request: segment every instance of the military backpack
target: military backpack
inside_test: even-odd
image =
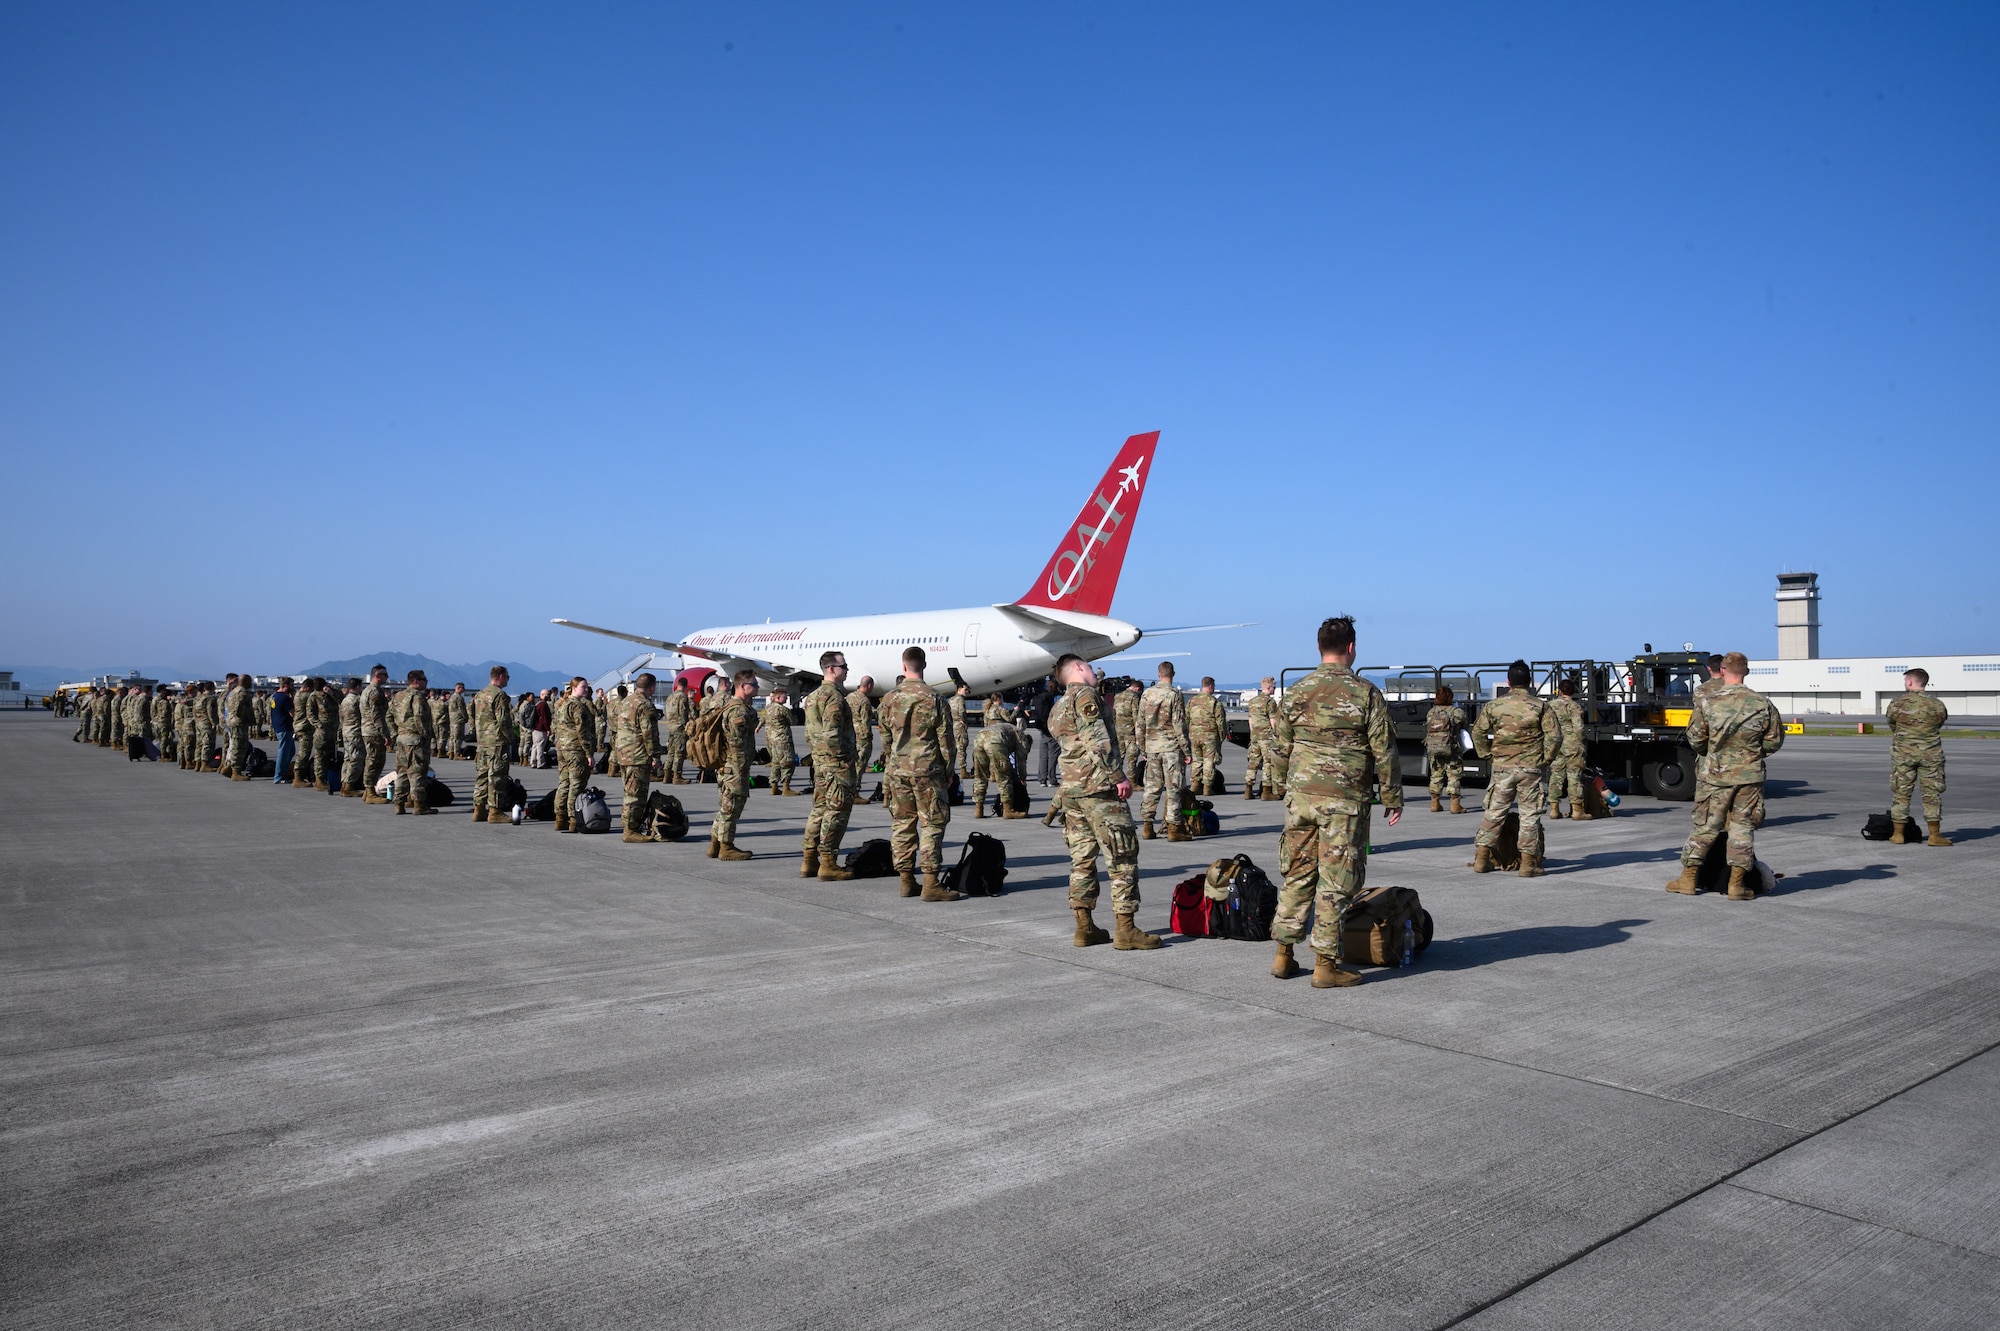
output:
[[[726,764],[727,751],[723,717],[726,709],[718,707],[697,715],[688,725],[686,731],[686,758],[700,768],[708,770],[718,770]]]

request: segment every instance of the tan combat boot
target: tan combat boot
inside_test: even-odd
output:
[[[1698,895],[1700,890],[1696,882],[1696,866],[1684,865],[1680,876],[1666,885],[1666,891],[1687,895]]]
[[[1941,820],[1928,820],[1929,837],[1925,844],[1931,847],[1948,847],[1954,843],[1943,835],[1941,829]]]
[[[925,870],[923,874],[921,899],[927,902],[950,902],[964,899],[964,894],[955,890],[946,888],[939,884],[936,872],[931,870]]]
[[[1466,812],[1458,795],[1453,795],[1450,800],[1449,807],[1450,814],[1461,814]]]
[[[1893,819],[1893,830],[1892,835],[1889,839],[1890,844],[1902,845],[1907,843],[1906,833],[1907,821],[1902,819]]]
[[[247,782],[251,780],[250,776],[246,773],[239,771],[232,771],[230,779],[233,781]]]
[[[409,813],[409,807],[407,802],[403,798],[398,798],[394,803],[393,813],[399,816],[405,815]]]
[[[975,819],[982,820],[987,816],[985,802],[983,796],[978,802],[976,806]]]
[[[1550,801],[1548,816],[1552,820],[1559,820],[1563,818],[1563,814],[1559,802],[1555,801]]]
[[[364,804],[386,804],[390,802],[388,798],[371,789],[364,791],[362,796]]]
[[[1165,839],[1170,842],[1183,842],[1193,839],[1186,829],[1184,821],[1178,817],[1166,823]]]
[[[1434,813],[1442,811],[1442,805],[1439,797],[1435,794],[1430,797],[1430,811]]]
[[[854,872],[840,866],[835,857],[823,857],[817,872],[817,880],[827,882],[841,882],[854,880],[855,876]]]
[[[1474,859],[1471,864],[1472,870],[1476,873],[1483,874],[1491,871],[1493,867],[1491,847],[1475,846]]]
[[[753,853],[739,848],[731,842],[720,844],[716,858],[723,861],[747,861],[753,858]]]
[[[1028,811],[1024,809],[1015,809],[1010,806],[1001,810],[1001,817],[1012,820],[1024,819],[1030,816]]]
[[[631,828],[627,827],[622,830],[621,837],[621,842],[628,843],[650,843],[651,838]],[[713,844],[711,842],[711,854]]]
[[[485,823],[488,819],[488,810],[487,805],[476,805],[473,812],[472,821],[476,823]],[[343,796],[349,793],[343,791]]]
[[[413,805],[413,813],[417,815],[435,815],[437,811],[426,804],[420,802]]]
[[[1532,855],[1523,853],[1518,871],[1518,876],[1526,878],[1535,878],[1545,876],[1540,855]]]
[[[1255,801],[1258,797],[1253,792],[1250,786],[1246,784],[1243,795],[1244,801]]]
[[[913,871],[899,871],[899,892],[902,897],[909,898],[918,896],[920,891],[916,876]]]
[[[1295,958],[1292,944],[1279,943],[1271,973],[1273,977],[1282,980],[1292,978],[1301,973],[1301,968]]]
[[[1113,945],[1115,950],[1151,950],[1164,946],[1163,941],[1159,936],[1141,931],[1136,925],[1134,915],[1116,914],[1114,918]]]
[[[1073,946],[1084,947],[1104,944],[1111,941],[1111,934],[1094,924],[1091,908],[1072,907],[1076,925],[1073,941]]]
[[[568,810],[558,807],[556,811],[555,824],[555,831],[559,833],[573,833],[579,830],[573,823]]]
[[[706,848],[705,855],[709,858],[717,858],[719,851],[719,842],[712,831]]]
[[[1740,866],[1731,866],[1727,894],[1730,900],[1746,901],[1754,899],[1756,894],[1753,888],[1746,880],[1747,870]]]
[[[1276,787],[1269,785],[1265,785],[1262,795],[1262,800],[1272,802],[1281,800],[1282,796]]]
[[[1149,818],[1144,821],[1141,831],[1141,839],[1148,840],[1155,839],[1155,828],[1154,821]]]
[[[1572,820],[1581,821],[1594,820],[1594,815],[1573,804],[1568,817]]]
[[[1311,981],[1312,987],[1320,989],[1336,987],[1349,987],[1363,983],[1363,977],[1357,972],[1338,965],[1333,957],[1319,955]]]
[[[325,778],[320,778],[314,782],[312,788],[317,791],[324,793],[330,793],[328,784]]]
[[[802,857],[800,874],[800,878],[813,878],[818,875],[820,862],[817,848],[804,850]]]

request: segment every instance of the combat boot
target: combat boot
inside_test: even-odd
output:
[[[1905,819],[1893,819],[1894,826],[1889,842],[1898,845],[1907,844],[1906,829],[1909,825]]]
[[[476,823],[485,823],[488,819],[488,810],[487,805],[476,805],[473,812],[472,821]],[[342,792],[345,795],[349,792]]]
[[[568,810],[559,806],[556,813],[554,830],[559,833],[572,833],[578,831]]]
[[[1153,819],[1148,818],[1144,822],[1140,833],[1141,839],[1146,840],[1155,839],[1155,825]]]
[[[1295,958],[1292,944],[1279,943],[1271,974],[1281,980],[1292,978],[1301,973],[1301,968]]]
[[[1466,812],[1458,795],[1454,795],[1450,798],[1449,807],[1450,814],[1461,814]]]
[[[299,776],[296,775],[288,784],[294,789],[307,788],[310,784]]]
[[[1594,820],[1594,815],[1572,804],[1568,817],[1576,821],[1587,821]]]
[[[1006,819],[1015,820],[1023,819],[1029,817],[1029,811],[1008,807],[1002,810],[1001,816]]]
[[[916,876],[913,871],[904,870],[899,872],[899,895],[905,898],[915,897],[919,895],[920,889]]]
[[[1559,802],[1555,801],[1551,801],[1549,807],[1549,811],[1548,815],[1551,820],[1559,820],[1563,818],[1563,814]]]
[[[1753,887],[1746,881],[1748,870],[1741,866],[1731,866],[1727,893],[1729,900],[1753,900],[1756,894]]]
[[[817,848],[804,850],[802,857],[800,874],[800,878],[815,878],[819,872],[820,860]]]
[[[706,857],[711,858],[718,858],[720,845],[718,840],[712,833],[707,845],[705,853]]]
[[[828,882],[842,882],[854,880],[855,876],[854,872],[839,865],[836,858],[823,858],[817,871],[817,880]]]
[[[393,811],[395,815],[402,816],[408,814],[410,810],[407,802],[401,799],[397,799],[394,803]]]
[[[365,804],[390,804],[389,798],[372,790],[364,792],[362,797]]]
[[[689,784],[685,778],[677,772],[671,778],[669,784]]]
[[[1284,798],[1281,790],[1275,787],[1266,785],[1262,797],[1264,801],[1278,802]]]
[[[1925,844],[1931,847],[1948,847],[1954,843],[1943,835],[1941,829],[1941,820],[1928,820],[1929,837]]]
[[[1180,842],[1192,839],[1187,831],[1183,819],[1176,818],[1167,822],[1165,830],[1165,840],[1172,842]]]
[[[1134,915],[1117,913],[1114,917],[1113,944],[1115,950],[1151,950],[1164,946],[1163,941],[1159,936],[1141,931],[1136,925]]]
[[[327,793],[331,793],[327,782],[323,777],[314,782],[312,788],[318,792]]]
[[[1438,796],[1432,795],[1430,799],[1430,811],[1435,813],[1442,811],[1442,807],[1441,802]]]
[[[1680,876],[1666,885],[1666,890],[1683,895],[1697,895],[1700,891],[1696,881],[1696,866],[1685,864]]]
[[[1491,847],[1475,846],[1474,859],[1471,864],[1472,870],[1476,873],[1483,874],[1491,871],[1493,867]]]
[[[1319,954],[1311,981],[1312,987],[1320,989],[1339,987],[1349,987],[1363,983],[1363,978],[1358,972],[1341,967],[1333,957]]]
[[[413,806],[413,813],[417,815],[434,815],[437,811],[426,804],[418,803]]]
[[[621,842],[628,843],[651,843],[649,837],[628,827],[622,830]],[[713,852],[713,843],[711,843],[711,855]]]
[[[983,796],[976,805],[975,820],[983,820],[986,816],[986,808]]]
[[[230,778],[233,781],[247,782],[251,780],[250,776],[246,773],[232,770]]]
[[[1243,796],[1244,801],[1253,801],[1258,798],[1253,792],[1250,786],[1246,784]]]
[[[1072,907],[1076,927],[1073,939],[1074,946],[1085,947],[1104,944],[1111,941],[1111,934],[1095,924],[1090,908]]]
[[[753,853],[739,848],[732,843],[721,843],[718,849],[716,858],[723,861],[746,861],[753,858]]]
[[[233,778],[234,774],[233,768],[226,763],[218,765],[215,770],[226,778]]]
[[[1517,876],[1528,878],[1535,878],[1545,876],[1542,866],[1542,857],[1537,854],[1529,854],[1523,853]]]
[[[964,894],[955,890],[943,887],[939,882],[935,871],[925,869],[922,880],[921,900],[928,902],[950,902],[964,899]]]

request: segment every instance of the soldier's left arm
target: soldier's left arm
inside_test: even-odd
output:
[[[1698,754],[1705,754],[1708,746],[1708,723],[1705,707],[1705,699],[1697,699],[1693,708],[1689,723],[1685,732],[1685,737],[1689,747]]]
[[[1544,707],[1541,719],[1542,753],[1542,766],[1550,766],[1561,751],[1563,743],[1563,728],[1560,718],[1553,707]]]
[[[1785,736],[1782,719],[1774,705],[1766,699],[1764,704],[1766,716],[1765,732],[1762,741],[1762,752],[1767,756],[1776,752],[1783,746]]]
[[[1398,812],[1403,806],[1403,782],[1400,764],[1400,755],[1385,699],[1379,692],[1371,689],[1367,727],[1368,742],[1374,757],[1383,808]]]
[[[1288,712],[1289,700],[1270,707],[1268,723],[1272,738],[1281,753],[1288,757],[1294,741],[1294,728]]]

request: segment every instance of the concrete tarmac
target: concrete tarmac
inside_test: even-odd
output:
[[[1631,798],[1611,822],[1549,824],[1548,878],[1469,873],[1475,819],[1412,809],[1395,829],[1376,823],[1370,882],[1419,888],[1438,938],[1417,966],[1334,992],[1269,978],[1270,946],[1184,939],[1151,954],[1073,948],[1060,833],[953,811],[950,855],[975,827],[1007,841],[1010,893],[951,905],[899,899],[891,879],[829,885],[796,877],[806,800],[752,795],[740,866],[701,856],[714,787],[676,787],[696,821],[688,843],[649,846],[469,821],[470,764],[437,764],[462,801],[431,819],[263,783],[233,783],[68,742],[73,722],[0,713],[1,1319],[6,1326],[1287,1327],[1959,1327],[1996,1324],[2000,1286],[2000,742],[1949,740],[1948,850],[1862,841],[1862,818],[1887,804],[1886,740],[1795,737],[1775,760],[1759,854],[1787,877],[1756,903],[1667,895],[1689,807]],[[1143,925],[1164,932],[1172,883],[1238,851],[1274,872],[1281,805],[1242,802],[1232,747],[1220,838],[1142,846]],[[883,808],[859,809],[847,843],[887,834]]]

